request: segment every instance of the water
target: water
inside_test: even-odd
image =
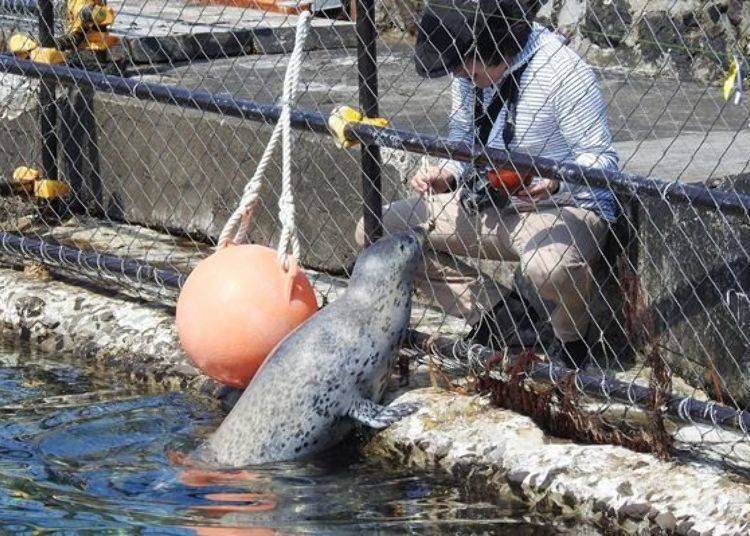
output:
[[[526,515],[522,506],[510,502],[489,504],[464,495],[460,489],[436,474],[417,474],[364,461],[353,448],[314,462],[279,464],[258,469],[216,472],[188,468],[177,463],[178,453],[188,451],[220,423],[221,414],[208,400],[187,394],[138,391],[100,372],[82,370],[80,362],[62,363],[24,348],[13,350],[0,344],[0,524],[10,532],[52,531],[141,532],[152,534],[245,534],[262,535],[300,533],[327,534],[335,533],[552,534],[558,529]]]

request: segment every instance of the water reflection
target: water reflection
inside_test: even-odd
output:
[[[436,475],[419,475],[371,464],[359,459],[355,448],[344,449],[314,462],[278,464],[245,470],[217,471],[186,464],[180,453],[188,452],[218,425],[222,416],[211,401],[186,394],[137,391],[102,374],[81,369],[80,362],[65,364],[25,349],[0,347],[0,507],[0,520],[7,531],[68,530],[105,531],[127,529],[159,534],[254,535],[357,532],[473,534],[483,533],[548,534],[558,530],[526,516],[522,507],[511,502],[490,504],[471,500],[462,491]]]

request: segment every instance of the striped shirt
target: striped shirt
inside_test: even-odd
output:
[[[516,114],[515,136],[509,149],[537,156],[575,163],[582,166],[614,170],[618,169],[618,159],[607,122],[605,106],[596,76],[590,67],[571,49],[567,47],[560,36],[535,23],[525,47],[515,58],[506,74],[529,62],[520,80]],[[454,77],[452,84],[452,107],[448,137],[451,141],[473,143],[475,87],[468,78]],[[563,204],[567,202],[594,211],[604,219],[615,220],[618,214],[617,204],[612,193],[604,189],[561,183],[560,192],[553,197],[553,201]],[[493,126],[486,146],[494,148],[505,148],[502,135],[506,112],[503,106]],[[462,174],[467,164],[448,160],[442,164],[457,177]],[[501,84],[502,80],[483,91],[484,106],[488,106]]]

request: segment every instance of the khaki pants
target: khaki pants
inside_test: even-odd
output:
[[[462,317],[471,324],[476,323],[483,312],[492,310],[503,298],[497,286],[471,262],[479,258],[494,260],[519,261],[521,274],[534,288],[547,311],[537,311],[548,316],[557,338],[565,342],[584,338],[590,321],[588,307],[593,281],[590,263],[598,257],[609,225],[592,211],[569,206],[560,206],[549,200],[528,211],[511,206],[501,211],[488,210],[475,217],[467,216],[459,205],[457,192],[424,198],[413,198],[397,201],[384,208],[383,221],[386,234],[403,231],[418,225],[425,226],[435,217],[435,228],[429,236],[429,247],[425,248],[425,263],[416,283],[421,291],[433,296],[446,313]],[[361,221],[357,229],[357,242],[364,243]]]

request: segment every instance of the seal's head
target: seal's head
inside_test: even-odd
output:
[[[382,288],[392,288],[400,282],[407,282],[411,284],[421,258],[421,245],[424,239],[425,233],[421,228],[414,231],[393,234],[380,239],[361,253],[356,262],[351,277],[351,285],[365,286],[373,291]]]

